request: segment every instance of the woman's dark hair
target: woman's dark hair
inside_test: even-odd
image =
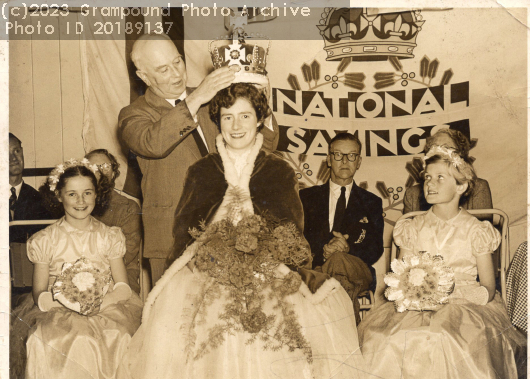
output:
[[[110,160],[111,164],[111,168],[114,174],[114,177],[112,181],[112,184],[114,184],[115,180],[119,177],[120,173],[119,169],[120,165],[114,155],[110,153],[107,149],[96,149],[86,154],[85,158],[89,159],[95,155],[104,155]]]
[[[65,186],[68,179],[79,176],[88,177],[91,181],[96,191],[96,205],[92,213],[94,215],[99,216],[106,212],[109,202],[112,189],[110,182],[103,174],[98,184],[98,182],[94,173],[88,168],[82,165],[66,168],[63,173],[59,175],[59,181],[57,182],[55,191],[51,191],[48,181],[39,187],[39,191],[44,201],[46,207],[54,218],[61,218],[64,214],[64,209],[62,203],[58,200],[57,195]]]
[[[268,117],[271,113],[265,93],[259,90],[255,85],[248,83],[234,83],[228,87],[219,91],[210,102],[210,106],[209,111],[211,120],[217,125],[220,131],[220,112],[222,107],[227,108],[232,107],[238,98],[243,98],[250,102],[256,113],[259,124],[258,130],[260,130],[263,125],[263,120]]]

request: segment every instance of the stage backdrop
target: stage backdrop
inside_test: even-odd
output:
[[[504,9],[399,10],[353,9],[312,8],[309,15],[302,17],[282,8],[273,20],[254,22],[251,17],[244,31],[272,36],[267,66],[272,89],[271,103],[281,129],[279,149],[298,174],[302,187],[320,184],[328,179],[329,173],[324,163],[329,141],[338,131],[356,132],[363,143],[362,164],[355,177],[357,183],[383,198],[385,218],[385,246],[390,246],[392,227],[401,214],[404,189],[418,181],[421,168],[420,158],[426,138],[440,128],[448,127],[459,130],[470,138],[478,176],[487,180],[491,188],[494,207],[504,210],[510,216],[511,251],[526,238],[527,180],[527,53],[526,28]],[[209,39],[227,33],[223,17],[206,17],[185,11],[185,48],[190,85],[198,85],[211,68],[208,50]],[[513,10],[515,14],[526,18],[525,10]]]
[[[424,139],[441,127],[457,128],[471,139],[477,174],[490,183],[494,207],[504,210],[510,217],[511,252],[526,238],[527,188],[527,51],[526,28],[519,20],[526,20],[526,9],[449,9],[439,10],[302,8],[297,6],[267,10],[265,15],[251,7],[245,31],[271,37],[267,65],[271,86],[271,103],[281,131],[279,150],[296,171],[302,187],[324,183],[330,175],[324,161],[330,139],[339,131],[355,132],[363,142],[362,165],[354,177],[357,183],[383,198],[385,218],[385,246],[390,247],[392,227],[401,213],[404,190],[419,180]],[[127,150],[118,142],[117,123],[119,110],[144,92],[128,56],[137,32],[168,31],[185,55],[190,86],[197,86],[212,67],[208,50],[210,41],[228,33],[229,18],[222,15],[220,6],[216,13],[209,8],[132,12],[126,17],[101,13],[104,8],[85,14],[80,11],[70,14],[71,22],[84,24],[84,37],[68,35],[68,19],[57,25],[60,34],[50,41],[32,40],[11,41],[10,129],[24,141],[27,167],[36,167],[35,176],[72,156],[80,156],[92,148],[105,147],[119,157],[123,174],[118,185],[123,186],[128,162]],[[120,25],[122,32],[101,37],[101,26]],[[49,73],[50,61],[60,68],[60,79]],[[32,57],[31,68],[24,64],[28,56]],[[269,43],[261,37],[256,43]],[[34,17],[29,22],[45,21]],[[29,181],[37,186],[40,180]]]

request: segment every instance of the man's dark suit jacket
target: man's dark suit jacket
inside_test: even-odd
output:
[[[359,187],[353,182],[352,188],[340,232],[349,235],[348,242],[350,249],[349,253],[362,259],[371,270],[373,277],[375,277],[375,271],[372,266],[383,255],[383,234],[384,224],[382,204],[381,198]],[[304,234],[310,245],[313,256],[313,268],[323,265],[323,248],[334,236],[330,233],[329,216],[329,203],[330,187],[329,182],[322,185],[306,188],[300,191],[300,196],[304,211]]]
[[[41,195],[34,188],[23,182],[20,193],[14,206],[14,215],[12,219],[10,211],[9,213],[9,221],[30,220],[38,220],[49,219],[51,218],[49,213],[44,206]],[[14,226],[10,227],[10,242],[26,242],[27,238],[39,230],[47,226],[48,225],[42,226]]]

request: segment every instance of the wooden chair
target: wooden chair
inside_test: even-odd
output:
[[[471,210],[466,210],[473,215],[491,215],[493,222],[492,221],[493,226],[497,228],[501,234],[501,242],[498,248],[494,252],[493,256],[495,275],[496,279],[500,279],[501,292],[502,298],[506,301],[506,275],[512,258],[510,254],[509,243],[509,219],[507,214],[501,210],[497,209],[473,209]],[[414,211],[401,216],[396,222],[405,219],[414,217],[425,213],[425,211]],[[395,242],[392,238],[392,248],[390,261],[393,261],[398,255],[399,246],[395,245]]]

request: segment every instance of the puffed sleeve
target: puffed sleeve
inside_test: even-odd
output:
[[[123,233],[119,227],[110,227],[108,232],[107,239],[108,237],[107,246],[108,246],[107,251],[107,258],[110,260],[118,258],[122,258],[126,252],[126,241],[125,237]]]
[[[29,260],[33,263],[43,263],[50,264],[52,257],[53,251],[52,246],[54,245],[51,240],[51,236],[48,230],[44,228],[44,230],[38,232],[31,237],[27,242],[27,253]]]
[[[393,233],[394,240],[397,246],[404,249],[413,250],[416,244],[418,232],[415,226],[414,219],[407,218],[409,219],[404,219],[397,222],[394,228]]]
[[[471,232],[471,240],[472,250],[474,257],[486,254],[491,254],[500,244],[501,240],[501,236],[499,232],[487,221],[483,221],[475,224]]]

